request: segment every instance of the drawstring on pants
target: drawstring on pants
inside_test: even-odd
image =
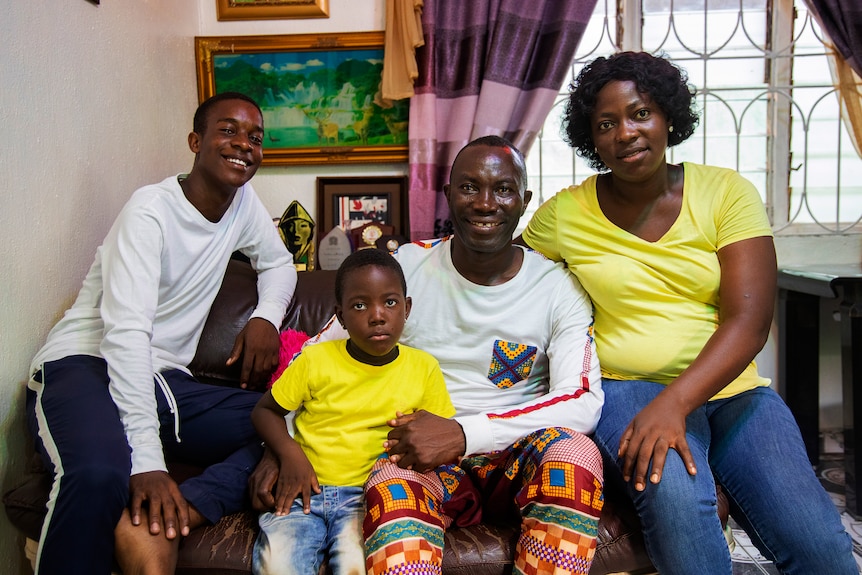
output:
[[[181,444],[181,439],[179,433],[180,422],[177,403],[175,398],[164,376],[160,373],[156,373],[155,378],[164,396],[170,410],[174,417],[174,429],[176,442]]]

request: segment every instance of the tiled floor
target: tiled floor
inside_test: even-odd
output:
[[[854,551],[857,564],[862,574],[862,521],[855,520],[848,514],[843,512],[844,506],[844,474],[841,453],[843,448],[841,444],[840,433],[824,433],[821,463],[818,469],[818,474],[822,483],[842,514],[842,520],[846,529],[854,541]],[[735,527],[731,519],[735,544],[733,555],[733,575],[778,575],[777,569],[761,555],[751,543],[744,531]]]

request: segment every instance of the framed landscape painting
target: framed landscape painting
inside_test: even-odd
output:
[[[248,20],[298,18],[329,18],[329,0],[216,0],[217,14],[217,19],[221,21],[232,20]]]
[[[217,37],[195,37],[195,44],[199,102],[220,92],[237,91],[254,98],[263,110],[265,130],[263,165],[375,162],[406,162],[407,156],[408,100],[401,100],[387,104],[380,102],[379,93],[383,56],[383,32]]]

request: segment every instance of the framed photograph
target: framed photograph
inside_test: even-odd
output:
[[[263,110],[265,133],[263,165],[375,162],[407,162],[408,99],[396,101],[389,107],[381,106],[377,96],[381,80],[384,32],[359,32],[357,33],[214,37],[195,37],[195,46],[199,102],[219,92],[237,91],[254,98]]]
[[[217,16],[218,21],[235,20],[248,20],[298,18],[329,18],[329,0],[216,0]]]
[[[347,232],[373,222],[378,223],[387,228],[391,228],[392,235],[409,237],[408,204],[407,192],[408,186],[408,176],[365,176],[361,177],[317,177],[317,224],[319,228],[318,238],[322,238],[335,227],[339,226]]]

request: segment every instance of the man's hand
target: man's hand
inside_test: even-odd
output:
[[[241,388],[259,389],[265,385],[278,365],[279,359],[280,341],[278,330],[268,321],[261,318],[252,318],[238,335],[230,355],[226,363],[229,367],[243,357],[240,379]]]
[[[174,539],[178,533],[184,536],[189,534],[189,508],[188,504],[180,492],[177,485],[165,471],[153,471],[132,475],[129,480],[130,498],[130,515],[132,524],[136,526],[141,525],[141,515],[143,502],[147,501],[149,530],[152,535],[161,534],[163,527],[166,538],[170,540]]]
[[[444,464],[455,462],[466,453],[466,441],[462,428],[455,420],[439,417],[423,410],[407,415],[398,412],[395,418],[387,423],[393,428],[388,435],[388,440],[384,442],[384,447],[387,451],[391,461],[406,469],[412,469],[418,472],[425,472]]]
[[[279,465],[277,459],[269,447],[266,447],[262,457],[255,469],[248,479],[248,488],[253,508],[257,511],[271,511],[275,505],[275,499],[273,495],[273,490],[279,475]]]

